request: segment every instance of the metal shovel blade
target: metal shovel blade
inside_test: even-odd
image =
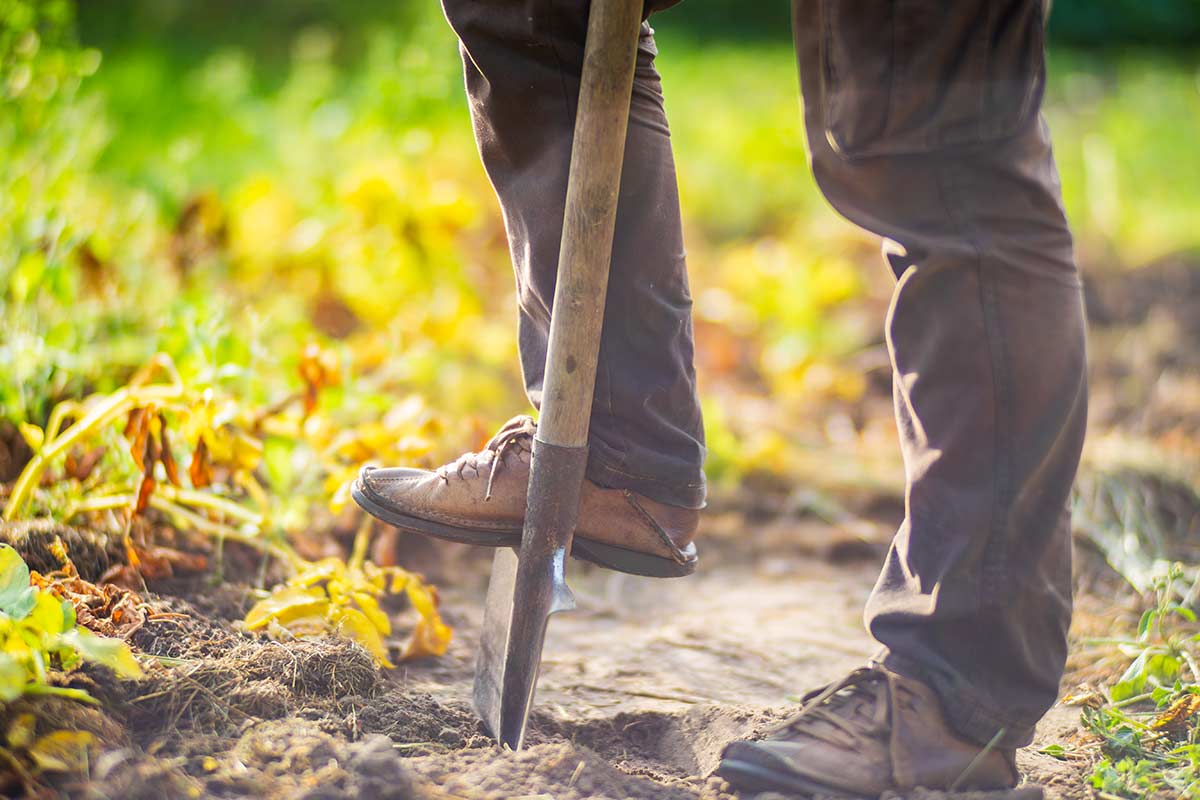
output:
[[[519,553],[506,547],[496,551],[486,603],[483,636],[476,669],[473,704],[493,738],[515,750],[521,747],[538,675],[548,618],[552,613],[575,608],[575,599],[565,581],[565,564],[577,518],[580,494],[587,458],[587,447],[559,447],[534,439],[525,528]]]
[[[495,552],[485,608],[484,627],[475,675],[474,706],[489,733],[502,744],[515,750],[522,746],[526,724],[533,699],[548,619],[551,614],[575,608],[574,598],[564,579],[565,551],[561,550],[521,573],[519,557],[514,549],[502,548]]]

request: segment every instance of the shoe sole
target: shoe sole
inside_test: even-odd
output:
[[[377,501],[356,480],[351,489],[351,496],[358,505],[374,517],[399,529],[444,540],[478,546],[495,547],[520,547],[521,531],[478,530],[458,527],[399,512]],[[575,558],[610,570],[647,577],[662,578],[686,577],[695,571],[698,561],[695,545],[691,543],[683,550],[688,559],[682,564],[674,560],[608,544],[577,535],[573,540],[571,555]]]
[[[714,773],[725,780],[741,793],[753,794],[766,793],[782,793],[807,797],[838,798],[842,800],[877,800],[878,795],[864,795],[841,792],[831,787],[808,780],[796,774],[738,759],[725,758]]]

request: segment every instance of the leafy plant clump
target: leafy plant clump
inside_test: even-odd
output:
[[[1092,772],[1091,781],[1100,798],[1156,798],[1195,797],[1200,791],[1200,665],[1200,627],[1192,607],[1200,591],[1200,580],[1186,581],[1183,565],[1175,564],[1154,580],[1155,603],[1141,615],[1135,638],[1117,642],[1134,661],[1108,690],[1107,702],[1084,710],[1083,725],[1099,740],[1101,755]]]
[[[365,560],[368,524],[363,525],[356,540],[355,550],[348,562],[335,558],[327,558],[307,565],[285,584],[277,587],[247,613],[245,621],[250,629],[264,629],[278,636],[281,628],[296,636],[320,636],[332,630],[359,643],[382,665],[391,667],[384,638],[392,632],[390,620],[380,603],[385,596],[404,593],[419,618],[401,654],[401,659],[444,654],[451,638],[451,629],[442,622],[438,614],[436,589],[424,582],[421,576],[393,566],[378,566]]]
[[[18,553],[9,545],[0,543],[0,640],[4,641],[0,655],[0,700],[10,702],[24,695],[56,695],[86,702],[96,702],[85,690],[52,685],[50,675],[53,670],[69,671],[85,660],[111,668],[122,677],[137,678],[143,673],[127,645],[120,640],[98,636],[77,623],[74,605],[51,592],[32,585],[30,571]]]
[[[280,498],[263,484],[266,442],[308,460],[312,471],[326,479],[322,486],[334,507],[344,504],[344,485],[365,459],[416,445],[414,437],[393,436],[385,424],[333,433],[337,427],[318,413],[320,392],[336,382],[336,366],[326,352],[311,347],[299,366],[305,388],[263,408],[255,409],[227,394],[186,386],[170,358],[160,353],[117,392],[58,404],[44,429],[27,423],[20,428],[34,455],[13,486],[5,511],[6,519],[19,518],[39,496],[39,508],[68,520],[83,516],[102,526],[103,514],[117,514],[109,533],[123,537],[134,577],[152,577],[154,544],[134,542],[130,534],[135,522],[155,513],[179,530],[194,531],[217,541],[238,541],[279,560],[293,576],[252,609],[246,620],[251,628],[304,636],[338,633],[363,645],[381,665],[391,666],[384,639],[393,629],[379,602],[388,594],[403,593],[419,617],[400,658],[444,654],[452,633],[438,615],[436,590],[417,575],[396,567],[380,567],[366,561],[370,519],[365,517],[348,562],[334,556],[313,562],[302,557],[289,542],[286,510],[279,507]],[[60,462],[64,464],[47,497],[42,489],[45,475]]]
[[[55,685],[51,680],[53,672],[68,672],[85,661],[106,666],[123,678],[138,678],[144,674],[129,648],[122,640],[97,635],[77,622],[75,605],[36,583],[26,563],[10,545],[0,543],[0,664],[0,702],[7,704],[23,696],[57,696],[93,704],[97,701],[83,689]],[[30,795],[39,785],[37,777],[44,773],[78,773],[86,769],[93,738],[87,731],[53,730],[37,736],[37,719],[34,713],[26,712],[12,717],[0,743],[0,756]]]

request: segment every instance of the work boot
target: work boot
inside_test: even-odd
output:
[[[435,470],[365,467],[352,487],[352,496],[369,514],[400,529],[448,540],[486,546],[518,546],[521,540],[536,423],[530,416],[519,416],[506,423],[481,451],[468,453]],[[693,573],[698,559],[693,539],[699,519],[697,510],[665,505],[626,489],[604,488],[586,479],[582,488],[578,523],[571,550],[574,556],[614,570],[653,577],[677,577]]]
[[[961,738],[947,726],[938,697],[926,685],[873,664],[854,671],[844,679],[806,696],[802,710],[765,740],[735,742],[726,747],[717,773],[741,792],[771,792],[858,798],[876,798],[886,791],[904,791],[919,787],[930,789],[1001,789],[1014,787],[1018,779],[1013,750],[984,748]]]

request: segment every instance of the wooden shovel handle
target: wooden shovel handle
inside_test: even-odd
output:
[[[568,184],[564,220],[537,438],[547,443],[563,447],[586,447],[605,305],[612,246],[643,0],[593,0],[590,12]]]

